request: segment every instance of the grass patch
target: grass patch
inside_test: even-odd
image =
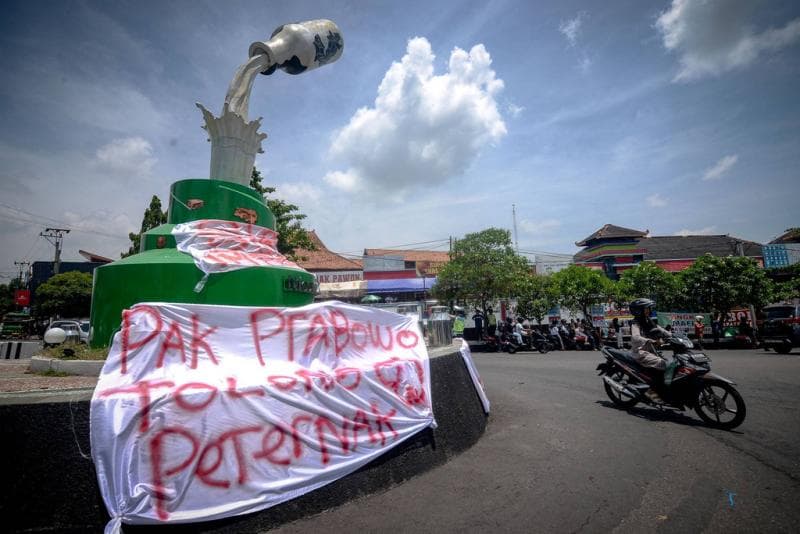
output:
[[[47,371],[32,373],[40,376],[49,377],[67,377],[71,374],[61,371],[54,370],[52,369],[45,370]]]
[[[108,353],[108,348],[91,348],[85,344],[63,344],[55,347],[50,347],[43,350],[42,355],[51,358],[66,360],[105,360]]]

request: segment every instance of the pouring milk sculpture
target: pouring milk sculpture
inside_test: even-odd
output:
[[[299,74],[335,61],[342,55],[343,41],[338,27],[330,20],[315,20],[277,27],[268,41],[251,43],[248,61],[239,67],[230,84],[220,116],[216,117],[199,103],[211,146],[210,179],[187,179],[173,183],[170,192],[168,222],[142,234],[139,253],[95,269],[91,316],[91,346],[107,347],[120,324],[122,311],[139,302],[174,302],[253,306],[301,306],[312,302],[316,286],[314,276],[283,258],[274,248],[276,239],[274,218],[260,194],[248,186],[256,154],[262,153],[261,142],[268,136],[258,131],[261,119],[247,120],[250,93],[257,73],[268,75],[279,69],[291,74]],[[201,265],[219,273],[210,277],[199,269]],[[207,220],[216,224],[197,223]],[[228,249],[218,248],[222,242]]]

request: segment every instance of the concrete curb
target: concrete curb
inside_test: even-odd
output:
[[[0,471],[13,487],[13,491],[0,492],[0,517],[4,518],[4,531],[101,532],[109,518],[98,490],[94,466],[89,456],[89,401],[91,388],[50,393],[12,394],[0,396],[0,441],[11,454],[0,455]],[[125,532],[159,531],[168,532],[261,532],[300,518],[319,513],[365,495],[384,490],[443,463],[473,445],[484,432],[488,420],[457,347],[430,350],[433,406],[438,428],[422,431],[354,473],[315,491],[261,512],[212,522],[177,525],[124,527]]]
[[[29,358],[42,349],[42,341],[4,341],[0,343],[0,359],[13,360],[27,359]]]
[[[72,375],[83,376],[99,376],[105,361],[103,360],[65,360],[40,356],[32,356],[29,369],[33,372],[41,373],[51,371],[65,373]]]

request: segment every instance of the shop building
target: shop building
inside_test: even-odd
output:
[[[347,258],[328,249],[313,229],[307,233],[316,250],[297,249],[295,255],[299,258],[297,264],[314,275],[319,285],[318,300],[336,299],[343,300],[357,300],[366,294],[366,285],[361,260]]]
[[[644,261],[652,261],[667,271],[676,272],[688,268],[699,257],[705,254],[720,256],[742,255],[752,258],[763,266],[764,262],[761,244],[728,235],[651,236],[648,230],[638,230],[607,224],[576,244],[584,249],[574,255],[574,263],[603,271],[610,278],[616,280],[624,270],[631,268]]]
[[[425,300],[436,281],[436,275],[441,267],[449,261],[449,253],[441,251],[380,249],[365,249],[363,257],[364,277],[367,282],[367,289],[368,293],[382,296],[387,299],[397,301]]]

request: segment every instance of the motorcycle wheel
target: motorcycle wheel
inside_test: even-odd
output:
[[[635,406],[639,401],[635,398],[628,398],[615,390],[604,381],[603,384],[607,395],[616,406],[627,409]],[[613,380],[620,383],[627,384],[628,378],[622,371],[617,370],[609,377]]]
[[[730,384],[726,382],[708,380],[700,391],[695,406],[695,412],[708,425],[717,428],[728,430],[738,427],[745,420],[746,412],[744,400],[737,390]],[[733,406],[729,406],[732,398]],[[725,417],[731,413],[733,417]]]
[[[553,349],[552,345],[548,342],[543,342],[538,345],[538,350],[541,354],[545,354],[551,350]]]
[[[513,345],[508,345],[507,348],[507,350],[509,354],[513,354],[517,352],[517,347],[516,347]]]

